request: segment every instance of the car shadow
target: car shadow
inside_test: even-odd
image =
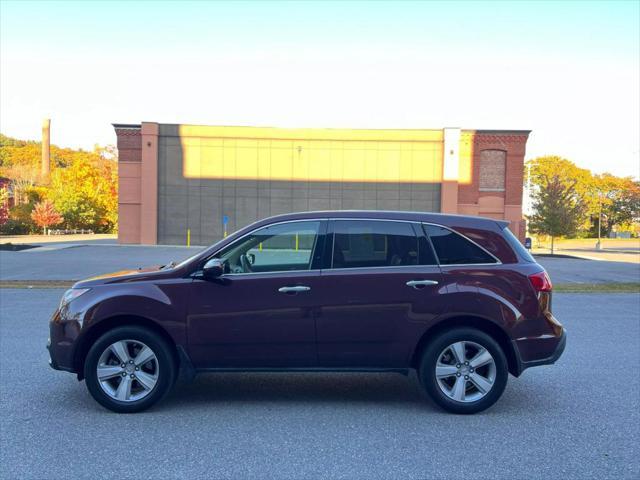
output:
[[[157,408],[173,408],[177,406],[219,403],[269,403],[267,402],[316,404],[361,402],[420,406],[429,405],[419,388],[416,379],[399,374],[385,373],[287,373],[200,373],[192,383],[178,383],[170,395]]]
[[[375,407],[400,409],[407,412],[450,415],[432,403],[420,389],[414,372],[407,376],[390,373],[207,373],[199,374],[192,383],[179,382],[164,400],[151,408],[148,413],[165,413],[175,411],[200,410],[221,407],[264,406],[270,408],[274,406],[340,406],[344,408]],[[535,381],[524,382],[511,379],[504,394],[493,407],[472,417],[486,416],[520,417],[524,410],[529,414],[541,414],[553,410],[565,408],[557,397],[553,382]],[[111,414],[92,400],[86,389],[80,388],[75,382],[52,393],[57,399],[66,398],[67,404]]]

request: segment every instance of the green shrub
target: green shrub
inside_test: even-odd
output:
[[[4,224],[0,225],[0,234],[5,235],[23,235],[28,234],[32,231],[30,226],[18,220],[13,219],[9,219]]]

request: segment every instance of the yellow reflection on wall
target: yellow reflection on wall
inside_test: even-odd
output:
[[[309,181],[434,183],[442,181],[442,130],[331,130],[309,129],[280,129],[245,127],[211,127],[182,125],[180,131],[183,159],[183,175],[188,178]]]
[[[461,184],[472,184],[473,153],[473,138],[474,134],[471,132],[462,132],[459,147],[459,163],[458,182]]]

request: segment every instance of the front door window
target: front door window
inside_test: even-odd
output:
[[[225,272],[230,273],[260,273],[310,270],[313,261],[320,225],[320,221],[299,221],[267,226],[255,231],[226,248],[218,257],[225,262]]]

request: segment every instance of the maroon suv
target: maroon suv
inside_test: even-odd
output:
[[[118,412],[137,412],[149,407],[166,395],[178,377],[191,378],[199,371],[313,371],[406,372],[415,368],[423,388],[439,406],[456,413],[478,412],[494,404],[505,389],[508,373],[518,376],[528,367],[556,362],[565,347],[565,331],[550,312],[552,287],[545,270],[536,263],[502,221],[483,218],[408,212],[337,211],[288,214],[256,222],[179,264],[104,275],[79,282],[65,293],[50,323],[49,347],[52,368],[73,372],[86,381],[90,393],[101,405]]]

